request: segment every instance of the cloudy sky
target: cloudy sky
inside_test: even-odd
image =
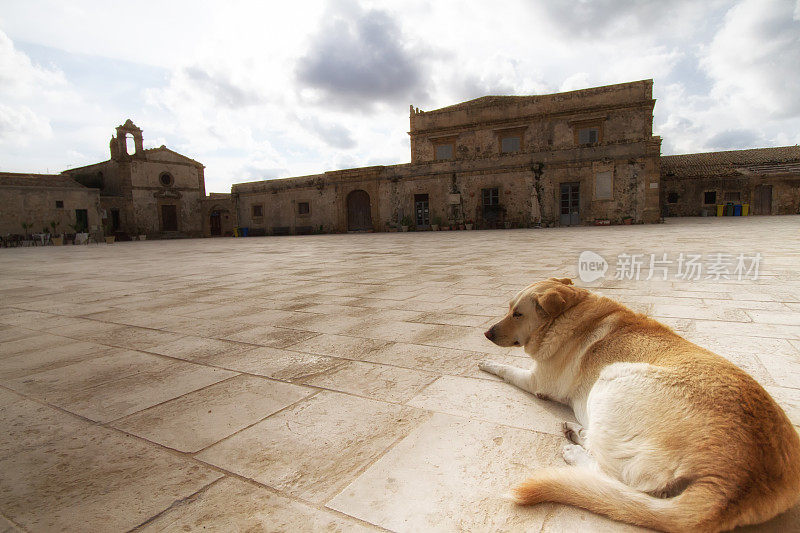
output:
[[[408,104],[429,110],[488,94],[542,94],[649,78],[655,80],[655,133],[663,137],[663,154],[799,144],[800,140],[800,1],[603,0],[471,2],[445,0],[378,2],[350,0],[282,2],[274,1],[91,1],[3,0],[0,10],[0,171],[55,172],[108,159],[108,142],[116,127],[129,117],[144,131],[145,147],[164,145],[206,164],[207,191],[227,192],[231,183],[309,174],[335,169],[409,162]]]

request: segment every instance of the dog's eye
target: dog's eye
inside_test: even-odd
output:
[[[522,314],[520,312],[516,311],[515,310],[512,314],[513,317],[522,317]]]

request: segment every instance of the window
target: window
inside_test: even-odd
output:
[[[482,189],[483,207],[491,207],[499,205],[499,189],[495,187],[496,188],[488,188]]]
[[[600,172],[595,175],[595,179],[594,196],[595,200],[608,200],[612,199],[612,171],[606,171],[604,172]]]
[[[301,215],[306,215],[310,213],[310,206],[309,202],[300,202],[297,204],[298,208],[298,214]]]
[[[416,225],[418,228],[430,225],[429,194],[414,194],[414,202]]]
[[[705,192],[704,193],[704,204],[716,204],[716,191],[707,191]]]
[[[435,160],[446,160],[453,159],[454,148],[454,144],[450,143],[448,144],[441,144],[435,145]]]
[[[673,204],[677,203],[679,198],[679,194],[676,192],[669,192],[667,196],[667,202],[671,204]]]
[[[509,136],[501,138],[501,153],[513,153],[521,151],[521,137],[517,136]]]
[[[64,206],[64,204],[62,200],[56,200],[55,204],[56,208],[63,208]]]
[[[161,174],[160,173],[159,180],[162,186],[168,187],[172,185],[174,181],[172,176],[169,173],[165,172]]]
[[[724,197],[724,201],[727,202],[740,202],[741,200],[741,193],[738,191],[728,191],[730,192],[725,192]]]
[[[599,127],[593,127],[580,128],[578,131],[578,144],[583,145],[599,143]]]
[[[252,216],[255,217],[262,217],[263,215],[263,206],[259,204],[252,206]]]

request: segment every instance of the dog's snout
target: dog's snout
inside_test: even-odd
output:
[[[493,327],[484,332],[485,337],[491,341],[494,339],[494,327]]]

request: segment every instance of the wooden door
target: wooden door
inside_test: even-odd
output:
[[[755,188],[753,211],[757,215],[772,215],[772,185],[760,185]]]
[[[363,190],[355,190],[350,193],[347,198],[347,209],[348,231],[367,231],[372,229],[370,198],[368,193]]]
[[[221,215],[220,211],[213,211],[210,215],[210,234],[213,236],[221,236]]]
[[[177,212],[177,206],[173,204],[165,204],[161,206],[162,222],[162,231],[178,231]]]

